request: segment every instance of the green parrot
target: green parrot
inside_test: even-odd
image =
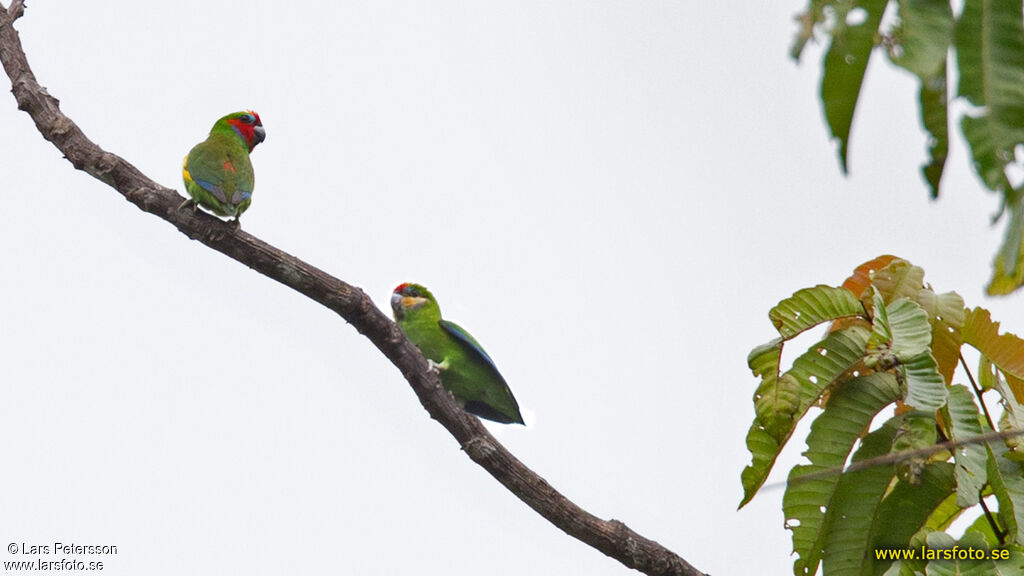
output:
[[[393,290],[391,303],[396,323],[438,371],[443,385],[468,412],[489,420],[507,424],[512,423],[524,424],[518,405],[509,388],[490,357],[471,335],[455,323],[442,319],[436,299],[424,286],[405,282]]]
[[[191,199],[182,204],[181,208],[190,203],[201,206],[219,216],[234,217],[236,225],[242,213],[249,207],[254,186],[254,175],[249,155],[256,145],[265,140],[265,132],[258,114],[253,111],[241,111],[224,116],[214,124],[207,139],[193,147],[184,160],[183,175],[186,189]]]

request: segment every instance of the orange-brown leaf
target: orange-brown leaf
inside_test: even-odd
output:
[[[872,273],[885,267],[898,257],[891,255],[883,255],[864,263],[855,268],[854,273],[843,282],[842,287],[849,290],[858,297],[870,286]]]

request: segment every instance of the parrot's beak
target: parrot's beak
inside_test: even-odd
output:
[[[263,142],[265,139],[265,130],[262,125],[258,125],[253,128],[255,143],[254,141],[254,145]]]
[[[391,306],[396,318],[402,318],[402,295],[398,293],[393,293],[391,297]]]

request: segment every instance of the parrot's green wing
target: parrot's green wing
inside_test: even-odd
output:
[[[483,402],[469,401],[465,403],[466,411],[498,422],[509,423],[513,422],[522,423],[522,419],[518,405],[510,389],[491,358],[477,341],[465,330],[455,323],[442,319],[437,322],[442,330],[452,337],[466,354],[467,358],[485,369],[492,378],[494,383],[498,384],[503,388],[504,403],[508,413],[503,412]]]
[[[249,206],[254,185],[254,175],[248,152],[241,143],[234,142],[218,135],[212,135],[208,140],[198,145],[190,152],[185,161],[184,174],[187,189],[194,199],[202,205],[223,216],[233,216],[242,212]]]

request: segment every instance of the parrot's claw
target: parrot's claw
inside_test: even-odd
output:
[[[240,229],[240,220],[237,216],[232,220],[230,222],[234,230],[236,231]]]
[[[437,363],[432,360],[428,358],[428,370],[435,373],[439,374],[444,370],[446,370],[449,366],[447,359],[441,363]]]
[[[179,205],[178,208],[179,211],[190,205],[195,213],[196,209],[197,209],[197,205],[193,199],[188,198]]]

